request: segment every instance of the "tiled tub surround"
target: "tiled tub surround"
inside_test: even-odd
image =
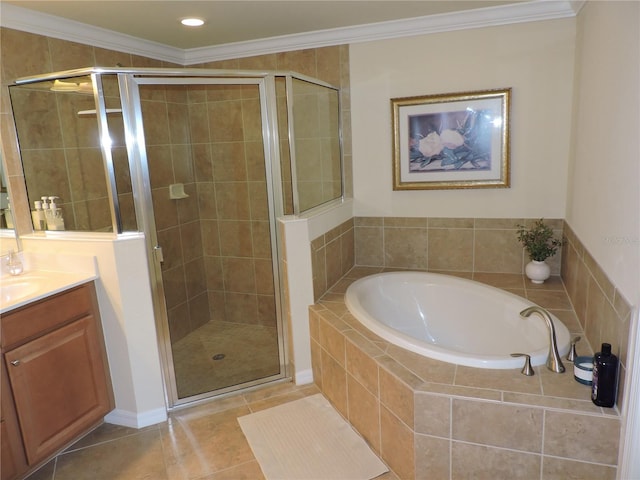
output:
[[[313,280],[314,300],[318,300],[326,292],[329,287],[339,281],[354,265],[354,220],[350,219],[311,241],[311,245]]]
[[[603,342],[611,343],[613,353],[617,355],[620,361],[617,406],[622,409],[623,388],[628,366],[627,352],[631,315],[631,306],[609,279],[577,237],[568,224],[564,225],[564,233],[567,240],[563,248],[562,257],[562,277],[568,294],[587,339],[594,348],[598,349]],[[608,240],[614,243],[617,239],[613,238]]]
[[[418,217],[355,217],[355,265],[429,270],[436,271],[522,273],[529,260],[517,239],[516,232],[518,224],[528,225],[537,219],[509,218],[440,218]],[[546,261],[550,264],[552,275],[559,275],[562,255],[558,254]],[[556,219],[544,219],[549,224],[558,238],[562,235],[563,221]]]
[[[356,267],[331,288],[310,310],[311,347],[315,382],[336,407],[363,436],[400,478],[456,479],[461,478],[502,478],[545,479],[586,478],[615,479],[620,421],[616,410],[597,407],[590,402],[590,388],[574,381],[570,367],[565,374],[552,373],[544,367],[535,367],[536,375],[532,377],[521,375],[518,370],[488,370],[464,367],[424,358],[388,343],[364,328],[348,311],[344,303],[344,291],[356,278],[386,270],[380,267]],[[583,332],[560,277],[555,276],[540,286],[534,286],[520,274],[477,273],[459,274],[516,293],[548,309],[565,323],[572,333]],[[578,354],[591,354],[588,343],[578,343]]]
[[[451,272],[489,272],[522,274],[529,259],[516,237],[517,224],[528,225],[536,219],[496,218],[440,218],[356,217],[354,221],[355,255],[355,265]],[[623,397],[622,390],[627,370],[627,349],[631,311],[630,303],[620,293],[586,249],[565,221],[557,219],[545,219],[557,237],[561,236],[567,240],[561,252],[547,260],[551,267],[552,275],[561,275],[580,324],[592,348],[599,349],[602,342],[611,343],[613,352],[620,358],[620,376],[618,398],[618,407]],[[616,239],[604,239],[613,243]]]

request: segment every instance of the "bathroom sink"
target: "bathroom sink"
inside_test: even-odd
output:
[[[97,278],[94,273],[64,272],[38,270],[24,273],[17,276],[4,275],[0,277],[0,313],[4,314],[9,311],[16,308],[84,283],[93,280]]]
[[[46,290],[51,282],[51,277],[46,275],[42,275],[30,273],[26,273],[21,275],[4,277],[0,278],[0,298],[3,304],[11,304]]]
[[[5,282],[4,279],[0,285],[0,294],[3,303],[7,303],[16,301],[34,294],[41,288],[40,284],[36,282],[30,281],[27,279],[22,279],[24,280]]]

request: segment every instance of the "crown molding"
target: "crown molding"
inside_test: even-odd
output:
[[[217,60],[222,60],[310,48],[314,48],[396,38],[494,26],[571,17],[577,15],[573,3],[585,3],[566,1],[532,1],[497,7],[491,7],[460,12],[418,17],[407,19],[305,33],[268,38],[257,41],[240,42],[216,46],[189,49],[185,50],[185,66]]]
[[[571,17],[575,17],[586,1],[556,0],[545,1],[536,0],[502,6],[485,8],[356,26],[324,30],[214,46],[194,48],[184,50],[112,31],[3,3],[0,25],[9,28],[157,59],[185,66],[222,60],[297,50],[429,34]]]
[[[105,29],[51,15],[30,10],[10,4],[2,3],[0,7],[0,26],[26,32],[103,48],[138,55],[183,65],[185,56],[184,50]]]

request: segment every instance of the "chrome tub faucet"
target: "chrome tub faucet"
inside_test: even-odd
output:
[[[545,320],[549,334],[549,351],[546,363],[547,368],[557,373],[563,373],[565,369],[558,352],[555,328],[554,324],[550,315],[546,310],[536,305],[523,309],[519,314],[523,317],[528,317],[533,313],[538,313]]]

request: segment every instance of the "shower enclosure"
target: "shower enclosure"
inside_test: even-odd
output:
[[[30,205],[44,197],[55,197],[66,231],[109,232],[114,236],[143,231],[147,242],[159,346],[162,353],[167,401],[170,407],[288,377],[285,327],[282,316],[277,217],[300,213],[343,197],[338,89],[323,82],[291,72],[228,71],[197,69],[89,68],[19,79],[9,88]]]

